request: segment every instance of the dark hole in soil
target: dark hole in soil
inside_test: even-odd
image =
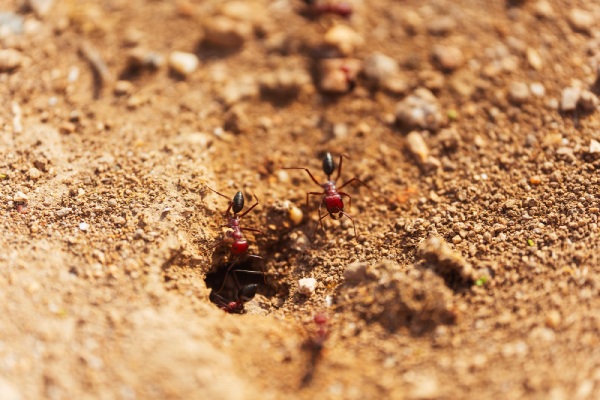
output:
[[[275,292],[268,278],[262,258],[251,255],[245,255],[243,257],[229,261],[222,262],[215,267],[206,275],[205,282],[208,288],[212,289],[210,296],[211,301],[219,306],[232,302],[238,301],[240,297],[240,292],[249,285],[257,285],[257,292],[267,296],[273,296]]]

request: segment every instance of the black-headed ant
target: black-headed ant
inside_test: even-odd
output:
[[[342,185],[338,189],[335,184],[341,175],[343,156],[340,155],[338,170],[336,178],[332,181],[331,176],[335,170],[335,165],[331,154],[327,151],[322,161],[322,167],[324,172],[327,176],[327,181],[321,184],[317,180],[307,168],[299,167],[288,167],[282,169],[294,169],[306,171],[315,184],[323,188],[324,192],[307,192],[306,199],[308,208],[309,200],[309,195],[318,195],[323,197],[318,209],[319,215],[319,226],[323,228],[322,220],[328,215],[333,219],[339,219],[345,216],[351,220],[354,228],[354,234],[356,237],[356,229],[354,219],[344,211],[344,204],[341,196],[347,196],[349,200],[349,207],[351,207],[352,197],[348,194],[338,190],[353,182],[357,182],[367,187],[368,185],[355,177],[349,180]],[[321,210],[323,204],[325,204],[328,214],[322,215]]]

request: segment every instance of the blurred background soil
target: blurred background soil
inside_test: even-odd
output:
[[[0,246],[0,399],[382,399],[592,399],[600,397],[600,286],[598,217],[600,210],[600,123],[599,119],[600,3],[595,1],[357,0],[212,0],[148,1],[4,0],[0,2]],[[241,275],[242,284],[258,283],[258,293],[241,315],[226,313],[209,300],[213,280],[229,263],[223,215],[229,201],[207,190],[208,186],[230,198],[241,190],[249,208],[255,195],[260,204],[242,219],[243,226],[260,229],[264,235],[246,232],[251,254],[262,257],[264,266],[240,260],[245,267],[265,270],[265,281]],[[355,176],[365,183],[343,187],[353,200],[345,209],[355,222],[324,218],[324,230],[317,230],[319,195],[306,204],[306,191],[321,191],[304,171],[282,167],[308,167],[318,181],[326,181],[320,163],[326,152],[344,160],[339,185]],[[221,294],[226,301],[237,300],[230,277]]]

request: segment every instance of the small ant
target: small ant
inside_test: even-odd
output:
[[[352,197],[348,194],[338,190],[353,182],[357,182],[367,187],[368,185],[355,177],[346,182],[337,189],[335,183],[341,175],[343,156],[340,155],[338,170],[336,178],[332,181],[331,176],[335,170],[335,165],[331,154],[327,151],[322,161],[322,167],[324,172],[327,176],[327,181],[321,184],[317,180],[307,168],[299,167],[288,167],[282,169],[288,169],[305,170],[313,181],[314,183],[323,188],[324,192],[307,192],[306,198],[308,208],[309,200],[309,195],[321,195],[323,197],[318,209],[319,215],[319,226],[323,229],[323,224],[322,220],[328,215],[333,219],[339,219],[345,216],[351,220],[354,228],[354,234],[356,237],[356,229],[354,219],[344,211],[344,204],[341,196],[348,196],[350,208],[352,201]],[[322,215],[321,210],[323,204],[325,204],[328,214]]]
[[[345,18],[349,18],[353,12],[352,7],[350,3],[345,1],[335,2],[324,1],[316,0],[304,0],[304,1],[313,13],[318,15],[328,13],[335,14]]]
[[[251,231],[265,235],[261,230],[252,228],[241,228],[241,218],[254,209],[259,203],[258,199],[255,195],[256,202],[247,210],[241,214],[239,214],[242,210],[244,206],[244,197],[241,191],[238,191],[229,202],[229,205],[223,216],[227,219],[227,224],[221,227],[231,228],[227,233],[227,237],[233,239],[231,246],[230,253],[233,260],[227,268],[226,275],[230,272],[240,258],[244,255],[257,259],[262,260],[261,256],[253,255],[247,255],[247,251],[249,246],[247,241],[244,236],[243,231]],[[221,193],[207,186],[206,187],[215,193],[229,200],[229,198]],[[225,238],[212,247],[217,247],[226,241]],[[221,291],[225,284],[225,278],[222,285],[217,294]],[[235,273],[233,275],[239,288],[239,285]]]
[[[237,301],[228,301],[223,297],[213,291],[209,296],[211,301],[219,306],[223,310],[229,313],[240,314],[244,312],[244,304],[254,298],[256,294],[258,286],[257,284],[249,284],[241,287],[238,291]]]
[[[316,366],[321,356],[324,345],[326,340],[329,336],[328,319],[327,315],[321,312],[316,314],[313,318],[314,323],[317,325],[317,331],[307,339],[303,346],[307,350],[310,352],[310,357],[307,370],[302,380],[302,386],[305,386],[310,383],[313,377]]]

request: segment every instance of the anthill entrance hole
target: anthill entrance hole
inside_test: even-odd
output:
[[[247,255],[240,258],[219,263],[206,274],[205,281],[207,287],[211,289],[210,300],[220,307],[224,307],[231,303],[237,302],[237,308],[229,311],[237,313],[243,311],[243,304],[249,294],[253,297],[255,293],[259,293],[267,297],[273,297],[277,291],[267,271],[262,258],[251,255]]]

